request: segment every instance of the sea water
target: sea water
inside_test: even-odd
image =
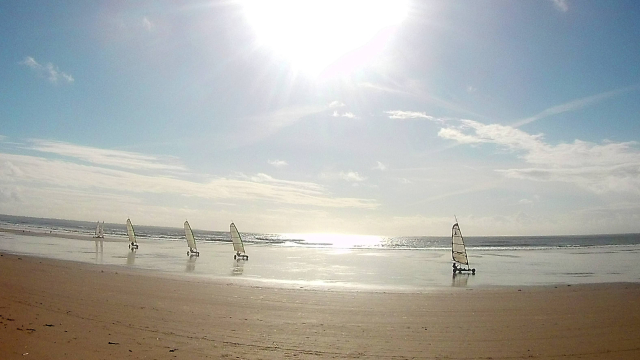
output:
[[[0,215],[0,228],[11,229],[15,232],[0,232],[0,252],[147,270],[203,280],[223,281],[258,286],[278,286],[315,289],[397,291],[421,292],[449,286],[468,288],[488,286],[517,286],[614,282],[640,282],[640,269],[636,265],[640,255],[640,234],[574,236],[464,237],[471,267],[476,268],[476,274],[452,275],[450,237],[385,237],[327,234],[268,234],[242,233],[249,261],[235,260],[228,232],[194,230],[200,257],[186,255],[188,249],[182,228],[135,226],[139,249],[135,251],[128,250],[125,224],[105,224],[105,240],[91,239],[96,223],[61,220],[30,218]],[[33,235],[22,235],[22,230]]]

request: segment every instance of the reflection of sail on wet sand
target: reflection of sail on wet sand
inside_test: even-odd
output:
[[[136,252],[134,251],[129,251],[127,255],[127,265],[132,266],[135,264]]]
[[[100,240],[96,239],[95,242],[95,262],[98,263],[103,263],[103,256],[104,250],[103,246],[104,242],[101,238]]]
[[[470,274],[466,273],[462,274],[456,274],[454,273],[452,277],[452,287],[467,287],[467,285]]]
[[[189,256],[189,259],[188,257],[186,267],[185,271],[188,272],[193,272],[195,269],[196,260],[199,258],[196,256]]]
[[[233,266],[232,271],[232,275],[242,275],[243,273],[244,262],[236,261],[235,260]]]

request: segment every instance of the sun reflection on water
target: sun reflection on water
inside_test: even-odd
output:
[[[306,246],[314,246],[314,245],[339,249],[347,249],[363,247],[380,247],[383,242],[383,238],[379,236],[371,235],[332,234],[330,233],[304,233],[300,234],[282,234],[282,239],[295,241],[305,245]]]

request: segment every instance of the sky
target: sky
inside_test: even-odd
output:
[[[554,235],[640,232],[640,4],[633,0],[475,0],[214,1],[6,1],[0,5],[0,214],[110,222],[181,227],[186,218],[194,229],[227,230],[232,220],[242,232],[281,233],[334,233],[391,236],[447,236],[456,217],[465,235]]]

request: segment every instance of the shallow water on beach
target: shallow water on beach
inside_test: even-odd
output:
[[[246,244],[249,261],[234,260],[232,244],[222,242],[198,242],[199,257],[188,257],[186,241],[141,239],[137,251],[129,251],[127,242],[119,238],[103,240],[77,239],[40,235],[23,235],[0,231],[0,251],[7,253],[140,269],[193,278],[220,280],[249,285],[341,290],[397,291],[420,292],[446,287],[526,286],[537,285],[615,282],[640,282],[640,269],[636,265],[640,252],[640,245],[617,245],[578,247],[523,249],[503,248],[486,248],[468,249],[471,266],[477,269],[477,274],[452,275],[450,249],[413,249],[302,247],[267,244]]]

